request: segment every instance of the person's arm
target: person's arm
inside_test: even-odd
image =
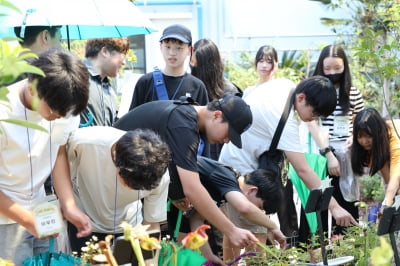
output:
[[[0,192],[0,213],[15,221],[19,224],[23,226],[35,237],[37,237],[37,234],[35,226],[34,218],[31,213],[31,212],[27,210],[20,205],[16,203],[12,200],[5,194],[1,191]]]
[[[303,153],[285,151],[285,155],[294,168],[299,177],[300,177],[309,190],[320,187],[321,183],[320,179],[318,177],[312,169],[308,166],[307,162]],[[338,225],[343,226],[358,225],[357,221],[353,218],[351,214],[349,213],[339,205],[334,197],[332,197],[329,204],[329,208]]]
[[[226,265],[219,257],[214,254],[208,242],[208,240],[204,245],[200,247],[200,250],[202,254],[207,260],[212,262],[214,266],[215,265]],[[198,212],[194,211],[193,212],[189,218],[191,231],[195,230],[200,226],[204,224],[204,219]]]
[[[314,120],[310,122],[306,122],[312,137],[320,149],[323,149],[329,146],[329,136],[326,135],[320,127],[315,120]],[[331,150],[324,155],[327,159],[328,165],[328,173],[333,176],[340,176],[340,166],[339,162]]]
[[[393,203],[393,198],[397,193],[399,189],[400,185],[400,140],[398,136],[396,131],[394,131],[393,127],[390,123],[390,138],[389,142],[390,150],[390,162],[385,165],[386,167],[390,167],[389,174],[389,180],[385,195],[386,204],[390,207]],[[400,130],[399,126],[400,123],[396,123],[395,126],[397,126],[397,130]]]
[[[78,229],[77,237],[81,237],[86,236],[90,234],[92,229],[91,222],[88,216],[81,211],[76,205],[73,194],[72,189],[69,166],[67,158],[67,154],[65,144],[58,149],[57,158],[54,166],[53,173],[53,179],[54,187],[60,202],[62,212],[65,218],[74,225]]]
[[[244,247],[259,241],[250,231],[239,228],[234,225],[222,212],[216,205],[207,191],[201,183],[198,173],[181,168],[177,166],[177,168],[180,179],[185,195],[199,213],[203,217],[217,228],[230,239],[233,244],[238,247]]]
[[[225,194],[225,198],[229,204],[238,211],[238,213],[251,222],[256,224],[267,228],[273,235],[275,240],[277,240],[282,248],[285,248],[286,244],[286,238],[280,230],[279,228],[267,215],[251,202],[248,200],[244,194],[238,191],[231,191]]]

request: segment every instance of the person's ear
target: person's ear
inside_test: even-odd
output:
[[[222,111],[218,110],[214,110],[216,111],[213,111],[213,118],[216,119],[221,118],[222,120],[223,115]]]
[[[252,194],[253,193],[254,195],[255,197],[258,191],[258,187],[256,186],[250,186],[249,189],[250,194]]]
[[[296,98],[297,102],[301,103],[302,102],[306,100],[306,95],[303,93],[298,93],[297,95],[296,93]]]
[[[250,195],[254,194],[254,198],[255,197],[258,191],[258,188],[256,186],[250,185],[247,184],[242,190],[243,193],[247,196],[252,196]]]
[[[40,44],[45,45],[47,45],[48,41],[48,36],[49,32],[48,30],[44,30],[40,32],[38,36]]]
[[[104,57],[106,57],[110,54],[107,48],[105,46],[103,47],[102,47],[99,53]]]

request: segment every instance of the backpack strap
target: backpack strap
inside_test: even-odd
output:
[[[153,76],[154,88],[157,94],[158,99],[161,100],[169,100],[169,99],[163,76],[163,75],[159,68],[157,67],[155,67],[153,73],[152,72]]]
[[[293,104],[294,100],[294,90],[293,88],[290,92],[288,97],[286,103],[284,110],[282,114],[275,132],[273,137],[268,151],[275,151],[278,143],[281,136],[281,134],[285,125],[290,112],[291,106]]]

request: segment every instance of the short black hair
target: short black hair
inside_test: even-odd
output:
[[[262,169],[258,169],[244,176],[244,181],[246,184],[256,186],[258,189],[256,197],[260,198],[264,200],[263,207],[266,214],[270,214],[278,212],[279,207],[279,203],[283,196],[282,185],[278,179],[273,172],[268,170]]]
[[[28,73],[28,79],[31,84],[37,79],[37,84],[36,88],[38,93],[38,97],[46,102],[50,109],[57,112],[61,116],[66,116],[68,112],[72,112],[73,115],[78,115],[86,108],[89,96],[89,73],[86,67],[78,57],[70,52],[60,48],[52,48],[40,54],[38,58],[32,61],[32,65],[42,70],[45,75],[44,77],[33,73]]]
[[[37,37],[39,33],[45,30],[49,31],[51,37],[54,38],[55,34],[60,30],[62,26],[26,26],[25,28],[24,35],[25,36],[21,37],[21,27],[14,27],[14,31],[16,36],[20,38],[19,43],[23,46],[30,46],[35,42]]]
[[[334,110],[336,106],[337,100],[336,90],[331,82],[328,78],[321,76],[312,76],[312,77],[305,79],[298,84],[295,90],[295,94],[304,93],[306,97],[306,104],[313,107],[315,112],[324,117],[329,116]]]
[[[136,130],[126,132],[116,143],[115,156],[115,166],[119,168],[119,174],[129,188],[137,190],[150,190],[156,188],[165,172],[170,161],[170,152],[167,144],[161,140],[160,136],[150,129],[134,129]]]

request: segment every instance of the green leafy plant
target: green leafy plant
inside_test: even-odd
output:
[[[360,178],[361,189],[360,190],[362,199],[365,201],[370,201],[379,202],[383,201],[384,197],[384,190],[382,182],[382,178],[378,175],[374,175],[372,176],[368,175]]]
[[[43,71],[35,67],[28,64],[26,60],[32,58],[38,57],[28,49],[23,48],[19,45],[13,47],[9,42],[10,40],[14,40],[17,38],[8,37],[10,38],[1,38],[0,41],[0,104],[8,107],[6,108],[11,108],[8,103],[8,97],[7,99],[8,90],[5,85],[11,83],[17,79],[20,75],[27,73],[33,73],[39,75],[44,76]],[[11,123],[47,132],[47,130],[42,127],[30,122],[22,120],[10,119],[1,119],[0,121]],[[14,5],[7,1],[4,0],[0,2],[0,6],[3,6],[11,9],[18,10]]]

